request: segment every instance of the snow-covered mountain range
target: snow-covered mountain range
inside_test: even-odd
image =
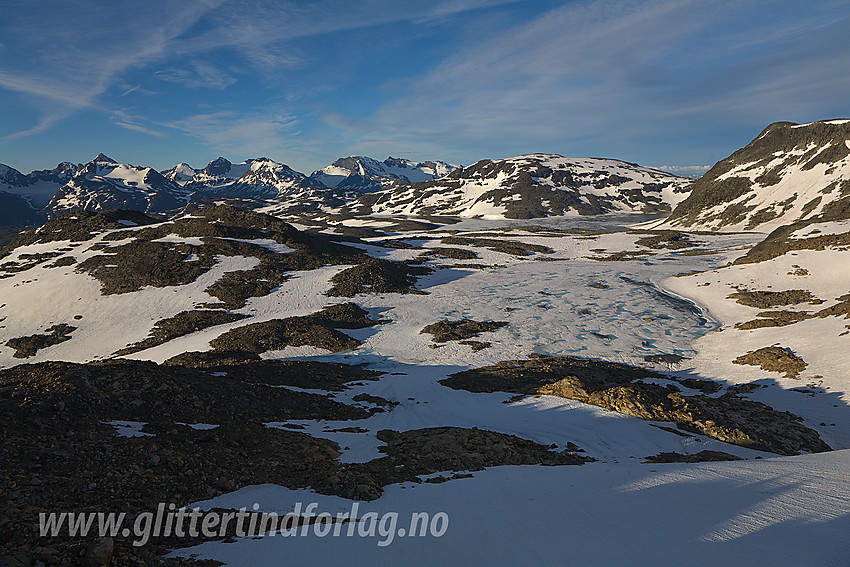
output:
[[[77,170],[78,166],[67,162],[59,163],[53,170],[37,170],[25,175],[13,168],[0,163],[0,226],[18,226],[32,224],[43,220],[44,216],[37,212],[47,205],[50,200],[64,184],[68,182]]]
[[[24,173],[0,164],[0,226],[22,225],[57,216],[69,210],[131,208],[147,212],[161,212],[180,208],[192,201],[207,199],[239,199],[281,214],[319,212],[353,215],[451,216],[485,218],[526,218],[614,213],[673,213],[660,227],[711,230],[771,230],[794,221],[850,218],[850,120],[829,120],[800,125],[782,121],[768,126],[754,141],[718,163],[697,182],[659,170],[613,159],[564,157],[554,154],[532,154],[503,159],[484,159],[466,168],[441,161],[417,161],[390,157],[381,162],[364,156],[348,156],[308,175],[265,157],[234,163],[220,156],[199,170],[183,162],[164,171],[116,162],[102,154],[85,164],[60,163],[55,169]]]
[[[239,198],[273,199],[287,196],[293,189],[297,190],[307,187],[316,187],[323,188],[323,186],[284,164],[277,163],[265,157],[234,164],[223,157],[219,157],[206,166],[203,170],[197,171],[192,178],[183,184],[185,188],[190,190],[196,196],[234,197]]]
[[[119,208],[131,208],[147,212],[158,212],[178,208],[192,201],[208,198],[248,199],[262,201],[275,201],[286,210],[314,210],[338,207],[366,192],[434,178],[445,174],[458,167],[441,161],[419,162],[391,157],[382,162],[363,156],[342,158],[309,176],[265,157],[233,163],[221,156],[200,170],[182,162],[160,173],[152,168],[118,163],[102,153],[86,164],[60,163],[54,170],[35,171],[26,175],[11,167],[0,164],[0,202],[4,205],[0,225],[16,225],[29,224],[45,217],[53,218],[69,210],[99,210]]]
[[[689,197],[674,210],[665,226],[711,230],[755,230],[767,232],[783,225],[802,220],[838,220],[850,217],[850,119],[822,121],[800,125],[789,122],[779,122],[770,125],[749,144],[718,163],[696,182]]]
[[[344,157],[308,176],[266,157],[233,163],[221,156],[199,170],[183,162],[160,173],[152,168],[121,164],[102,154],[86,164],[61,163],[56,169],[24,175],[5,165],[0,172],[0,198],[11,199],[33,219],[38,211],[50,219],[72,209],[94,210],[131,208],[147,212],[159,212],[180,208],[189,202],[207,198],[270,201],[275,211],[334,211],[361,214],[444,215],[513,218],[527,218],[573,214],[593,215],[609,212],[666,212],[686,196],[692,181],[656,170],[612,159],[570,159],[548,154],[537,154],[508,159],[484,160],[466,168],[441,161],[416,161],[390,157],[382,162],[363,156]]]
[[[358,214],[403,215],[434,215],[491,218],[532,218],[575,214],[592,215],[614,212],[666,212],[686,197],[693,181],[661,171],[617,160],[594,158],[575,159],[553,154],[531,154],[506,159],[482,160],[468,167],[456,169],[443,178],[408,185],[365,195],[349,206],[349,210]]]
[[[389,157],[382,162],[363,156],[350,156],[337,160],[332,164],[312,173],[310,177],[328,187],[368,192],[442,177],[462,166],[439,161],[417,162],[400,158]]]
[[[67,162],[62,162],[51,170],[37,170],[25,175],[13,168],[0,163],[0,191],[19,196],[28,202],[32,208],[39,209],[45,206],[57,191],[74,176],[80,166]]]

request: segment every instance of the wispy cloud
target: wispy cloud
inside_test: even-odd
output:
[[[209,10],[222,2],[213,0],[178,3],[165,2],[158,6],[149,4],[126,5],[123,10],[105,10],[93,2],[44,4],[36,11],[22,2],[10,2],[7,7],[20,18],[16,21],[4,20],[3,35],[13,41],[22,55],[18,58],[7,58],[0,66],[0,88],[27,95],[35,95],[51,104],[43,104],[46,116],[68,115],[85,108],[104,108],[97,100],[128,69],[162,57],[171,43],[189,29]],[[10,135],[21,136],[44,130],[34,127]],[[39,123],[48,124],[43,115]]]
[[[120,97],[124,97],[138,90],[140,90],[139,89],[141,85],[136,85],[127,89],[119,95],[118,95],[120,99]]]
[[[846,1],[818,0],[805,4],[776,0],[717,0],[574,0],[540,15],[540,3],[513,4],[512,0],[365,0],[355,3],[338,0],[197,0],[107,4],[102,0],[44,0],[36,12],[26,0],[6,0],[0,27],[4,53],[0,63],[0,96],[34,113],[31,124],[16,122],[17,132],[0,131],[0,141],[46,132],[80,110],[99,113],[121,128],[154,135],[184,133],[222,151],[265,153],[282,149],[295,153],[318,147],[351,153],[402,154],[466,162],[533,151],[551,151],[571,155],[611,155],[636,161],[673,164],[705,163],[722,157],[706,151],[722,132],[759,130],[768,122],[780,119],[804,121],[845,113],[850,87],[850,37],[846,33],[850,15]],[[384,55],[401,44],[400,52],[371,68],[368,54]],[[676,157],[657,153],[679,139]],[[374,35],[366,55],[355,52]]]
[[[10,0],[6,8],[17,17],[15,21],[0,22],[4,45],[16,45],[22,57],[9,57],[0,63],[0,89],[36,96],[47,100],[45,115],[70,114],[84,108],[102,109],[110,113],[116,106],[103,100],[104,95],[129,70],[160,62],[159,79],[191,88],[223,89],[237,82],[235,74],[206,62],[203,58],[218,50],[231,50],[241,53],[245,60],[271,74],[280,69],[304,64],[287,42],[299,38],[376,26],[394,22],[433,18],[505,3],[505,0],[468,0],[458,3],[441,3],[434,6],[411,1],[367,0],[354,4],[337,0],[322,0],[308,4],[292,1],[270,3],[263,0],[198,0],[183,2],[161,0],[139,4],[116,4],[106,9],[98,0],[83,0],[70,4],[57,1],[40,3],[39,10],[32,10],[24,0]],[[53,123],[44,115],[38,125],[13,134],[19,137],[42,131]]]
[[[268,59],[284,64],[298,62],[297,58],[276,49],[285,42],[297,39],[323,35],[328,35],[402,22],[424,22],[448,16],[500,5],[516,3],[521,0],[468,0],[449,2],[427,3],[414,0],[364,0],[354,3],[341,0],[319,0],[307,3],[294,1],[270,2],[263,0],[241,0],[227,4],[230,9],[210,13],[208,23],[204,30],[183,39],[174,49],[181,54],[199,53],[221,48],[242,49],[248,59]]]
[[[74,111],[71,110],[48,112],[41,114],[38,119],[36,124],[29,128],[0,136],[0,142],[7,142],[33,135],[49,130],[57,123],[66,118]]]
[[[32,95],[54,101],[72,109],[80,109],[89,106],[95,94],[93,90],[80,88],[69,89],[67,84],[60,79],[45,77],[30,77],[11,72],[6,72],[0,69],[0,87],[26,95]]]
[[[435,137],[448,141],[447,150],[466,157],[469,146],[487,151],[523,152],[538,149],[591,152],[601,150],[639,153],[659,136],[688,137],[694,128],[726,128],[744,119],[756,125],[821,109],[830,99],[836,108],[850,91],[850,76],[837,70],[850,67],[850,40],[845,33],[849,15],[836,4],[796,10],[787,3],[767,1],[743,5],[728,0],[711,3],[684,0],[652,2],[608,1],[576,2],[551,11],[532,22],[498,34],[444,61],[433,72],[411,84],[408,94],[386,104],[365,123],[361,120],[348,122],[356,146],[368,145],[377,132],[399,143],[426,148]],[[344,127],[346,121],[337,115],[332,121]]]
[[[114,124],[120,127],[130,130],[158,137],[164,137],[164,134],[155,130],[136,124],[130,123],[125,122],[115,121]]]
[[[122,111],[112,111],[112,123],[122,128],[142,133],[161,138],[166,136],[163,132],[154,129],[141,123],[142,121],[137,117]]]
[[[237,78],[222,68],[202,62],[195,61],[191,63],[191,68],[172,68],[155,72],[154,76],[163,81],[180,84],[187,87],[194,88],[201,88],[224,89],[238,81]]]
[[[281,112],[256,113],[258,112],[238,113],[231,110],[218,112],[192,115],[180,120],[162,125],[175,129],[200,140],[209,147],[223,153],[255,157],[273,152],[277,153],[294,147],[297,143],[296,138],[299,133],[297,129],[297,121],[294,117]]]

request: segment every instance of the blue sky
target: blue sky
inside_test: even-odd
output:
[[[59,161],[86,162],[101,150],[119,161],[163,169],[183,160],[199,168],[220,154],[234,161],[264,155],[308,173],[344,155],[394,156],[462,163],[534,152],[618,158],[654,166],[707,166],[747,143],[769,123],[782,120],[801,122],[850,116],[850,1],[577,1],[573,2],[469,0],[423,2],[371,0],[302,2],[193,0],[171,1],[3,0],[0,14],[0,161],[24,171],[54,167]]]

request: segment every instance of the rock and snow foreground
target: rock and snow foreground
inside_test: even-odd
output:
[[[376,564],[495,563],[580,561],[587,564],[830,565],[845,562],[850,520],[850,376],[840,360],[850,333],[846,277],[850,228],[845,221],[823,221],[764,235],[628,230],[632,217],[495,221],[471,220],[444,225],[385,218],[313,218],[293,226],[273,217],[222,207],[205,207],[164,222],[135,212],[74,213],[23,237],[0,258],[0,403],[5,415],[1,478],[10,493],[0,524],[4,547],[34,560],[45,541],[31,538],[32,507],[140,512],[163,502],[286,513],[300,500],[334,514],[361,500],[362,511],[447,512],[450,526],[442,538],[398,537],[382,548],[376,538],[266,537],[223,541],[165,540],[134,549],[126,538],[115,539],[115,560],[162,563],[164,555],[209,558],[235,565],[345,557]],[[85,541],[62,538],[50,543],[59,558],[85,555]],[[726,462],[668,463],[689,459],[730,459]]]
[[[278,215],[198,203],[166,216],[126,210],[68,212],[23,235],[0,253],[0,482],[5,489],[0,531],[5,564],[102,562],[106,549],[118,564],[175,565],[190,557],[238,565],[345,559],[380,565],[484,564],[841,565],[850,546],[850,377],[844,357],[850,337],[850,209],[848,205],[849,121],[835,120],[804,125],[774,124],[692,186],[683,179],[616,160],[579,160],[536,154],[453,169],[446,164],[346,158],[308,177],[265,158],[234,164],[221,158],[200,171],[183,164],[164,172],[118,164],[102,155],[83,167],[70,164],[28,175],[0,167],[1,203],[14,207],[166,210],[200,197]],[[400,514],[391,531],[366,537],[322,537],[308,525],[303,536],[157,538],[140,548],[121,534],[107,543],[59,536],[47,542],[32,529],[38,510],[120,511],[135,519],[161,501],[214,510],[248,508],[257,520],[316,501],[316,512],[344,513],[359,501],[358,529],[367,531],[367,512]],[[412,537],[403,531],[412,512],[446,513],[449,526],[441,537]],[[668,211],[667,220],[621,213]]]
[[[193,554],[235,565],[267,564],[284,555],[293,562],[334,561],[346,556],[360,563],[380,566],[454,564],[477,565],[568,564],[616,566],[685,564],[702,567],[721,565],[843,565],[846,561],[848,514],[846,469],[850,466],[850,450],[822,454],[722,463],[647,465],[588,465],[581,467],[498,467],[475,473],[475,477],[437,484],[405,484],[391,487],[380,500],[361,506],[361,512],[399,512],[399,524],[420,510],[445,511],[451,520],[446,534],[439,538],[394,538],[388,546],[380,547],[375,543],[386,538],[302,537],[237,541],[231,544],[206,543],[174,554],[185,557]],[[319,502],[318,511],[348,512],[352,505],[346,500],[268,485],[250,487],[202,504],[206,507],[236,508],[257,502],[261,510],[283,514],[291,512],[296,502]]]

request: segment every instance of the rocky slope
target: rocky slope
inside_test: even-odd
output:
[[[666,226],[725,231],[754,230],[768,232],[782,225],[805,220],[838,220],[850,218],[850,120],[830,120],[801,125],[788,122],[771,123],[753,142],[718,163],[696,182],[690,196],[679,205],[665,224]]]
[[[365,195],[347,208],[349,212],[360,214],[403,215],[438,215],[486,218],[532,218],[575,214],[594,215],[612,212],[665,212],[686,197],[693,181],[660,171],[617,160],[596,158],[574,159],[552,154],[532,154],[506,159],[480,161],[468,167],[457,169],[443,178]]]

